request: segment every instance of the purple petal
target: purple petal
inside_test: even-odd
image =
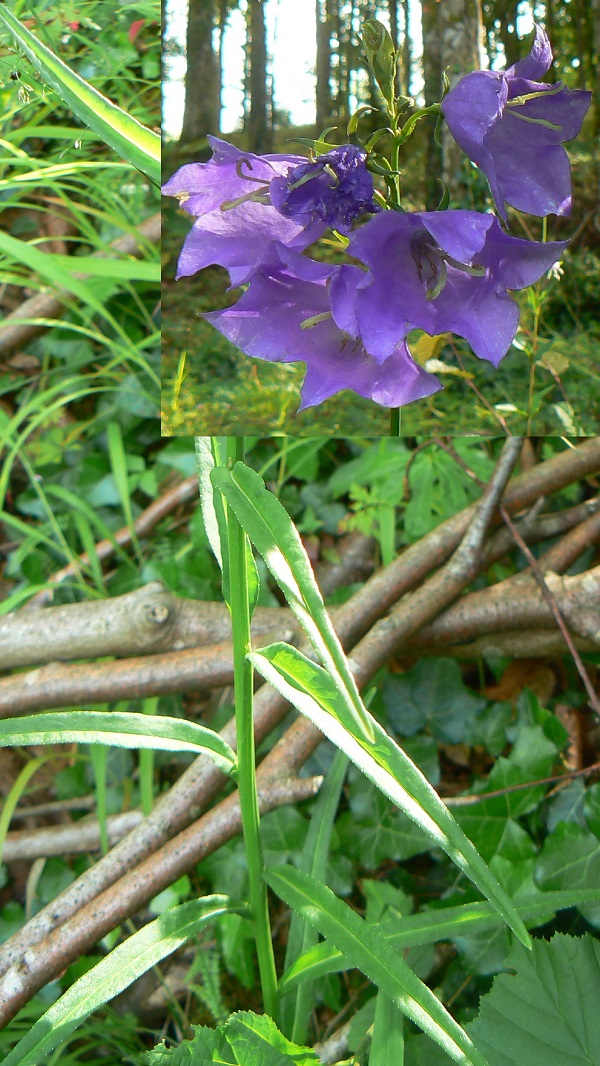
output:
[[[505,79],[501,73],[489,71],[475,71],[461,78],[442,101],[441,108],[453,137],[471,159],[477,162],[477,156],[471,152],[482,153],[484,136],[502,113],[508,94],[508,87]]]
[[[503,289],[518,290],[534,284],[560,259],[568,245],[568,241],[543,243],[516,238],[505,233],[495,219],[483,252],[477,256],[477,262],[487,267],[496,286]]]
[[[306,248],[319,237],[325,228],[323,224],[314,224],[309,230],[305,229],[292,220],[284,218],[274,208],[250,201],[225,211],[216,210],[197,219],[185,240],[179,260],[176,277],[191,276],[208,265],[221,265],[229,271],[233,286],[245,283],[267,255],[269,247],[275,240],[296,248]]]
[[[437,306],[438,324],[434,333],[453,332],[465,339],[478,357],[497,365],[509,349],[518,328],[519,314],[518,304],[505,292],[499,291],[490,278],[472,278],[453,270],[452,275],[443,291],[434,302]]]
[[[204,315],[220,332],[248,355],[271,361],[290,362],[303,361],[307,369],[302,394],[302,407],[314,406],[343,389],[350,389],[385,406],[399,406],[435,392],[440,386],[436,378],[414,363],[404,343],[398,343],[388,359],[377,359],[366,351],[361,341],[341,331],[331,317],[327,281],[339,268],[313,263],[309,268],[314,280],[306,281],[286,272],[294,263],[294,254],[273,245],[273,265],[254,275],[245,293],[232,307]],[[306,328],[309,319],[321,314],[330,315]],[[279,268],[274,265],[275,257],[279,260]]]
[[[316,405],[343,389],[348,389],[385,407],[400,407],[434,393],[442,387],[437,378],[423,369],[414,362],[405,343],[400,343],[392,354],[381,363],[368,355],[360,342],[350,342],[346,349],[332,347],[323,353],[318,361],[306,360],[307,367],[300,409]]]
[[[494,161],[494,174],[497,202],[506,202],[521,211],[538,216],[544,216],[549,214],[568,215],[571,209],[571,179],[569,159],[564,149],[559,145],[549,143],[541,144],[539,130],[552,134],[546,127],[537,127],[513,117],[510,113],[506,113],[504,119],[491,132],[487,142]]]
[[[286,174],[291,167],[303,160],[300,156],[260,156],[245,152],[215,137],[208,137],[214,153],[209,162],[184,164],[162,187],[163,194],[182,197],[182,206],[187,213],[197,217],[220,208],[221,204],[257,190],[261,181],[266,185],[277,175]]]
[[[509,77],[519,77],[536,80],[543,76],[551,67],[553,57],[549,39],[545,31],[540,25],[536,24],[534,41],[530,53],[526,58],[507,68],[505,73]]]
[[[423,212],[418,215],[428,231],[444,251],[462,263],[470,263],[485,245],[488,233],[495,220],[493,215],[464,210],[448,210],[436,212]]]

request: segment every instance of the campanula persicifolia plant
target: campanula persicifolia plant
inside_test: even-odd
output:
[[[476,71],[465,75],[438,103],[405,116],[412,101],[395,95],[394,76],[398,57],[387,29],[376,20],[365,23],[362,45],[385,102],[387,124],[363,143],[357,134],[361,108],[348,123],[348,144],[335,147],[323,139],[307,142],[310,156],[248,154],[215,137],[208,137],[214,154],[210,162],[185,164],[162,186],[194,220],[179,259],[177,277],[188,276],[213,263],[228,269],[232,286],[248,286],[234,306],[204,316],[247,355],[271,361],[306,363],[300,409],[319,404],[344,388],[392,409],[392,432],[398,431],[397,408],[441,389],[438,378],[413,361],[406,339],[415,327],[430,334],[453,333],[465,339],[478,357],[498,366],[516,336],[520,311],[510,292],[534,285],[558,262],[568,242],[527,241],[507,233],[506,204],[541,217],[571,213],[570,165],[562,144],[579,133],[592,93],[539,82],[553,61],[545,29],[536,25],[534,42],[528,57],[503,71]],[[488,179],[496,213],[449,209],[447,201],[436,211],[416,212],[403,209],[400,185],[400,153],[419,121],[429,115],[445,121],[454,139]],[[353,261],[330,266],[311,259],[306,250],[328,230]],[[390,161],[375,148],[384,134],[391,139]]]

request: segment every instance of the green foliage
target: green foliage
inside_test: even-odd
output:
[[[163,1044],[144,1055],[141,1061],[147,1066],[204,1066],[212,1061],[235,1066],[313,1066],[317,1066],[319,1061],[315,1053],[306,1047],[302,1048],[287,1040],[269,1017],[245,1011],[233,1013],[226,1022],[215,1029],[196,1027],[194,1038],[190,1041],[184,1041],[177,1048],[167,1049]]]
[[[547,1066],[549,1051],[556,1060],[578,1066],[592,1066],[600,1060],[600,1025],[598,1019],[598,1003],[600,999],[600,944],[589,936],[577,938],[558,933],[548,942],[535,940],[531,955],[515,944],[506,961],[507,967],[517,972],[496,977],[491,991],[482,998],[478,1017],[466,1029],[491,1066]]]

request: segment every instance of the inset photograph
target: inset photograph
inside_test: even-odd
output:
[[[521,5],[513,21],[498,18],[489,4],[475,17],[467,4],[461,17],[447,4],[370,5],[368,11],[322,3],[299,14],[293,0],[272,4],[253,1],[232,10],[217,4],[190,5],[188,18],[168,6],[164,38],[162,411],[164,433],[321,436],[445,434],[592,434],[600,421],[600,334],[598,198],[593,149],[600,114],[593,33],[559,20],[542,6]]]

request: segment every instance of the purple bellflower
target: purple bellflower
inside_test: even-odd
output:
[[[386,407],[397,407],[432,394],[441,387],[437,379],[415,363],[402,338],[390,345],[385,356],[367,349],[356,333],[356,319],[350,305],[341,300],[340,326],[333,315],[329,297],[329,286],[336,280],[339,292],[354,290],[363,273],[360,267],[348,265],[339,267],[318,263],[279,244],[272,244],[271,261],[263,264],[253,276],[247,289],[235,305],[224,310],[206,313],[204,317],[247,355],[271,361],[286,362],[303,361],[306,365],[300,409],[316,405],[338,392],[347,388]]]
[[[369,268],[366,273],[352,275],[352,286],[332,278],[330,296],[334,320],[342,325],[355,317],[357,334],[373,357],[385,361],[415,326],[432,335],[451,331],[466,339],[477,356],[497,366],[510,347],[518,328],[519,308],[507,291],[525,288],[539,279],[561,256],[568,242],[539,243],[507,236],[494,216],[463,209],[407,214],[387,210],[373,218],[352,235],[347,252]]]
[[[571,186],[569,160],[562,144],[578,135],[591,99],[591,92],[566,88],[563,83],[543,84],[538,81],[552,66],[552,54],[549,40],[542,27],[536,25],[534,42],[529,56],[503,71],[475,71],[463,77],[441,102],[441,109],[453,137],[467,155],[485,173],[497,208],[502,218],[506,220],[505,202],[531,215],[544,216],[549,214],[568,215],[571,209]]]
[[[365,213],[375,213],[381,209],[373,200],[374,188],[372,176],[366,168],[367,154],[363,149],[353,145],[344,145],[318,157],[315,162],[305,162],[291,169],[287,177],[274,178],[270,184],[270,195],[272,203],[280,213],[308,227],[316,219],[320,219],[329,227],[345,234],[349,233],[353,221]]]
[[[218,138],[209,136],[213,157],[206,163],[192,163],[182,166],[162,187],[163,194],[178,197],[184,210],[196,220],[184,243],[178,264],[177,278],[192,275],[209,265],[221,265],[229,271],[232,285],[236,286],[247,281],[262,261],[271,242],[276,241],[293,248],[304,249],[314,242],[328,227],[320,220],[306,224],[285,216],[273,207],[269,198],[269,184],[275,177],[287,175],[290,169],[307,161],[304,157],[293,155],[258,155],[244,152]]]
[[[216,264],[228,268],[233,286],[246,283],[267,256],[272,240],[297,250],[306,249],[330,226],[348,234],[352,220],[366,213],[380,210],[373,200],[373,180],[366,168],[366,152],[352,145],[336,148],[312,162],[301,156],[273,155],[259,156],[244,152],[215,137],[208,137],[214,156],[206,163],[193,163],[182,166],[162,188],[163,193],[177,197],[185,211],[195,219],[192,229],[186,238],[178,263],[177,278],[191,275],[209,265]]]

